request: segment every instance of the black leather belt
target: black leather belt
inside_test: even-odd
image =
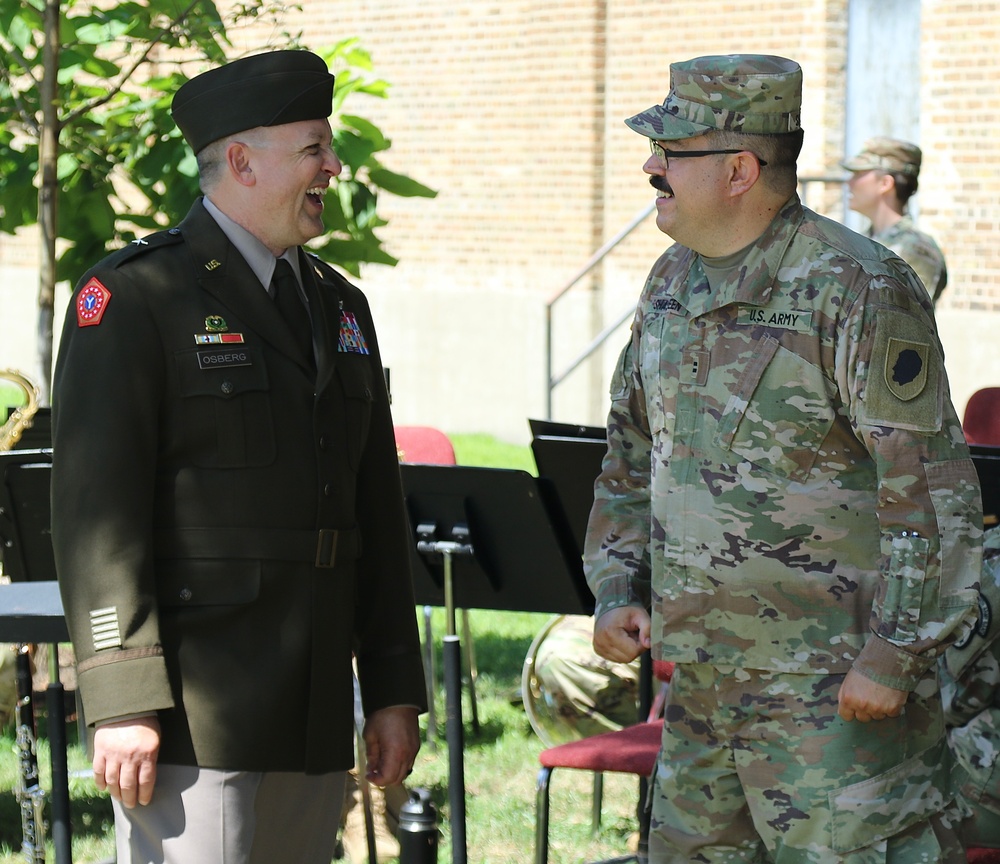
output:
[[[330,528],[311,530],[253,528],[179,528],[154,531],[154,554],[159,558],[195,558],[212,559],[227,558],[280,560],[312,563],[316,568],[332,568],[338,560],[352,560],[361,556],[361,531],[356,527],[342,529]]]

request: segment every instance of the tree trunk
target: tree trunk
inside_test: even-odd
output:
[[[40,176],[38,206],[38,218],[41,238],[39,272],[38,315],[38,331],[39,386],[42,404],[48,404],[52,371],[54,302],[55,288],[58,186],[57,171],[59,124],[57,100],[58,77],[60,0],[46,0],[44,22],[43,77],[41,85],[42,126],[39,145]]]

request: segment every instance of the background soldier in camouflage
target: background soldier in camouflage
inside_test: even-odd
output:
[[[651,862],[961,862],[936,666],[947,645],[967,632],[974,618],[981,557],[982,518],[978,482],[950,397],[929,297],[908,265],[883,247],[804,208],[796,195],[796,161],[801,145],[801,69],[782,57],[734,55],[671,64],[671,89],[664,103],[625,121],[650,141],[652,154],[643,167],[657,191],[657,226],[676,241],[655,263],[640,298],[631,336],[613,377],[606,458],[597,484],[584,557],[588,580],[597,600],[594,646],[606,658],[626,663],[650,645],[657,659],[676,661],[652,797]]]
[[[956,785],[969,813],[961,828],[962,839],[969,846],[1000,848],[1000,618],[1000,527],[993,527],[984,536],[984,557],[980,590],[979,615],[976,626],[968,635],[947,649],[941,671],[942,688],[950,749],[956,763]]]
[[[867,140],[862,151],[840,165],[852,173],[848,181],[851,209],[867,217],[871,222],[869,236],[902,257],[914,270],[935,303],[947,285],[947,269],[942,251],[931,236],[916,229],[912,219],[906,212],[908,201],[917,191],[922,154],[920,148],[908,142],[886,137],[878,137]]]
[[[550,620],[537,637],[526,660],[526,674],[522,684],[522,697],[531,725],[547,747],[622,728],[638,721],[638,662],[620,663],[609,661],[596,654],[593,647],[593,621],[589,616],[563,615]]]

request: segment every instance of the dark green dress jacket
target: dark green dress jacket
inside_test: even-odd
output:
[[[388,398],[370,310],[364,296],[326,264],[300,251],[302,277],[314,313],[315,372],[250,268],[199,200],[179,226],[148,237],[104,259],[79,281],[64,327],[53,387],[52,530],[59,580],[77,661],[87,723],[155,710],[163,731],[160,762],[237,770],[322,772],[354,765],[352,653],[357,657],[365,712],[397,704],[426,705],[409,562],[409,545]]]

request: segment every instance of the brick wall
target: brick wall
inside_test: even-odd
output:
[[[624,127],[623,118],[664,99],[670,62],[707,53],[762,52],[790,56],[804,65],[804,142],[800,174],[828,174],[844,154],[844,72],[848,47],[847,0],[764,0],[756,4],[683,0],[440,0],[428,5],[410,0],[309,1],[306,11],[286,23],[315,48],[355,35],[372,54],[377,74],[392,83],[388,101],[356,97],[347,109],[375,120],[394,143],[385,163],[440,190],[437,199],[386,199],[382,206],[391,223],[381,231],[389,251],[402,260],[397,268],[368,268],[359,282],[372,300],[385,359],[392,369],[394,408],[398,422],[427,423],[453,431],[487,431],[515,441],[527,439],[526,417],[545,413],[545,304],[600,246],[653,200],[641,166],[648,152],[645,141]],[[951,282],[938,314],[957,406],[977,387],[1000,382],[1000,353],[991,340],[1000,299],[1000,252],[996,241],[1000,209],[1000,2],[923,1],[921,10],[921,144],[925,154],[919,198],[921,227],[938,237],[948,257]],[[567,366],[606,323],[632,306],[654,256],[669,242],[648,219],[619,249],[557,304],[553,340],[557,371]],[[603,423],[609,370],[626,331],[624,326],[605,350],[583,364],[555,390],[554,417],[575,422]],[[839,218],[840,187],[809,188],[809,206]],[[235,51],[255,50],[275,36],[264,28],[237,34]],[[6,237],[0,240],[0,265],[8,264]],[[0,337],[0,365],[11,364]]]

